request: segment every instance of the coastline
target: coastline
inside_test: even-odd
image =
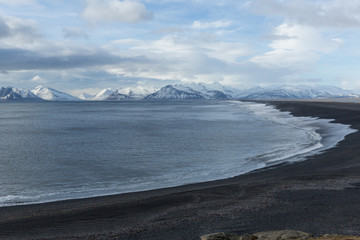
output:
[[[304,161],[309,156],[315,155],[335,146],[344,139],[346,135],[356,132],[357,130],[351,128],[351,126],[346,124],[333,122],[334,119],[330,119],[299,115],[297,116],[292,115],[290,111],[282,111],[275,107],[275,102],[269,105],[269,101],[258,101],[255,100],[251,101],[241,101],[243,102],[254,103],[254,106],[248,106],[251,110],[255,105],[254,114],[274,122],[290,126],[294,128],[298,128],[306,130],[308,133],[309,138],[316,139],[316,140],[320,138],[320,141],[314,144],[305,147],[296,151],[287,151],[287,155],[268,161],[266,165],[267,166],[275,165],[290,162]],[[260,103],[267,107],[266,111],[258,111]]]
[[[108,148],[107,152],[118,152],[119,156],[131,155],[118,170],[117,166],[105,159],[99,161],[90,157],[86,162],[79,174],[80,179],[71,182],[68,186],[64,186],[68,181],[67,177],[62,179],[56,174],[47,178],[45,182],[48,187],[44,188],[40,182],[43,177],[35,170],[26,178],[13,176],[15,187],[6,184],[7,175],[5,170],[2,181],[5,185],[0,197],[0,207],[36,204],[83,198],[87,198],[152,190],[223,179],[241,175],[255,170],[289,161],[302,161],[308,156],[333,146],[351,131],[348,125],[333,123],[329,123],[330,120],[307,117],[294,117],[288,112],[281,112],[273,107],[262,103],[247,102],[230,100],[220,101],[193,101],[185,103],[181,101],[170,102],[169,107],[190,106],[189,112],[193,107],[205,109],[204,115],[200,116],[200,122],[205,120],[204,128],[196,124],[199,118],[194,116],[194,121],[191,126],[183,126],[187,137],[192,136],[193,141],[173,142],[176,146],[167,146],[176,150],[167,150],[154,154],[155,145],[148,149],[148,145],[141,137],[142,145],[131,143],[132,149],[139,149],[139,153],[133,160],[134,152],[121,151],[122,147]],[[60,167],[56,164],[49,166],[44,161],[48,154],[34,152],[28,161],[37,169],[45,167],[44,172]],[[129,162],[137,162],[143,158],[140,162],[146,162],[148,168],[139,175],[139,180],[120,176],[128,174],[125,169],[130,169],[130,176],[135,174]],[[65,164],[63,172],[71,178],[66,169],[71,161],[77,160],[70,157],[74,154],[71,148],[65,158],[50,162],[57,162]],[[64,147],[49,146],[48,152],[54,152],[58,155],[64,155],[56,149]],[[135,110],[147,102],[140,102],[129,107]],[[160,156],[162,170],[157,171],[159,164],[153,160]],[[173,168],[172,153],[180,168]],[[73,177],[77,179],[77,171],[70,167]],[[173,130],[164,122],[165,132]],[[76,152],[81,152],[86,156],[86,150],[80,147]],[[62,117],[62,114],[52,113],[53,118]],[[94,164],[100,164],[96,169],[87,169]],[[73,116],[64,117],[73,121]],[[136,117],[136,122],[144,121]],[[116,137],[108,143],[117,141]],[[211,110],[206,110],[207,106],[211,106]],[[64,159],[71,159],[68,164]],[[103,174],[96,174],[99,169]],[[186,137],[180,133],[181,139]],[[110,170],[102,172],[102,168]],[[25,134],[24,138],[32,137]],[[201,137],[193,138],[195,134]],[[215,123],[208,125],[208,121]],[[35,107],[44,107],[40,104]],[[133,132],[137,138],[138,133]],[[4,158],[8,157],[6,151]],[[93,174],[98,177],[91,178]],[[27,109],[29,104],[24,104]],[[92,148],[97,148],[95,143]],[[103,159],[99,154],[98,159]],[[107,182],[101,183],[106,178]],[[76,156],[81,160],[82,156]],[[146,130],[143,134],[148,135]],[[163,132],[161,128],[157,131]],[[35,177],[32,181],[31,175]]]
[[[360,204],[357,200],[360,193],[360,158],[360,133],[356,132],[347,136],[337,147],[329,149],[320,154],[308,157],[308,160],[259,170],[233,178],[178,187],[134,193],[40,204],[0,208],[0,238],[11,239],[91,239],[96,237],[102,239],[198,239],[200,235],[221,231],[241,233],[290,228],[320,234],[326,233],[359,234],[360,230],[357,224],[360,220]],[[293,116],[307,116],[332,119],[339,123],[350,125],[355,129],[360,130],[360,105],[351,103],[282,101],[261,102],[270,104],[283,111],[290,111]]]

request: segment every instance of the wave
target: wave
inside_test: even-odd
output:
[[[315,117],[296,117],[287,111],[281,111],[270,105],[259,103],[232,101],[240,106],[249,110],[256,115],[270,121],[285,125],[305,131],[308,136],[309,142],[291,149],[283,149],[279,155],[274,156],[273,152],[267,153],[267,157],[256,156],[252,159],[259,157],[262,159],[267,159],[264,163],[264,167],[284,162],[293,162],[305,160],[306,157],[310,155],[315,155],[320,153],[327,149],[334,147],[345,138],[346,135],[356,132],[358,130],[352,129],[350,125],[338,123],[333,123],[334,119],[322,119]]]
[[[312,117],[295,117],[288,112],[282,112],[273,107],[265,104],[235,101],[228,101],[215,104],[200,106],[207,109],[207,112],[217,111],[217,114],[211,115],[211,120],[197,112],[190,116],[200,121],[210,121],[225,123],[233,121],[236,128],[238,123],[247,124],[257,118],[261,119],[262,124],[271,124],[283,126],[282,131],[294,129],[304,134],[302,138],[298,140],[290,135],[290,140],[289,144],[276,143],[276,136],[274,136],[274,146],[259,153],[256,145],[262,145],[261,141],[256,140],[250,148],[251,154],[247,155],[235,146],[230,150],[234,152],[227,161],[225,156],[226,151],[220,149],[216,158],[219,162],[199,162],[194,165],[185,164],[171,172],[165,172],[161,175],[157,174],[149,176],[138,176],[128,179],[124,182],[115,179],[108,182],[94,180],[81,185],[76,182],[71,182],[70,186],[59,183],[53,183],[53,187],[35,190],[27,187],[6,192],[0,198],[0,206],[20,205],[98,196],[156,189],[177,186],[192,183],[222,179],[236,176],[255,170],[285,162],[303,161],[308,156],[320,153],[325,150],[335,146],[349,134],[356,131],[348,125],[333,123],[333,119],[320,119]],[[258,134],[264,134],[261,129],[255,129]],[[228,143],[236,142],[237,136]],[[214,157],[208,155],[201,158]]]

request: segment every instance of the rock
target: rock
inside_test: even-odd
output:
[[[360,236],[331,235],[327,234],[320,237],[313,237],[311,234],[299,231],[291,230],[282,230],[280,231],[273,231],[261,232],[255,233],[251,235],[248,234],[244,235],[240,235],[224,233],[215,233],[202,236],[200,240],[360,240]]]
[[[351,236],[335,235],[331,235],[327,234],[325,235],[324,235],[320,237],[316,238],[316,240],[360,240],[360,237],[358,236]]]
[[[201,240],[252,240],[252,236],[250,235],[246,235],[240,236],[235,234],[221,233],[212,233],[214,234],[210,234],[202,236],[201,235]]]
[[[254,233],[253,236],[255,236],[259,239],[257,240],[305,240],[311,238],[312,236],[311,234],[299,231],[291,230],[283,230],[279,231],[274,231],[262,232]]]

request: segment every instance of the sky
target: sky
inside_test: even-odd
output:
[[[360,0],[196,0],[190,1],[174,0],[17,0],[0,0],[0,86],[9,86],[31,89],[39,85],[46,86],[76,94],[83,92],[93,94],[104,88],[115,88],[132,87],[140,85],[158,88],[168,84],[185,83],[219,83],[240,88],[274,85],[330,85],[351,89],[360,89]]]

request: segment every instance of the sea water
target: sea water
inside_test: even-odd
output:
[[[315,153],[336,145],[347,134],[353,131],[348,126],[330,123],[331,120],[322,120],[305,117],[294,117],[263,104],[247,103],[235,101],[130,101],[128,102],[65,102],[11,103],[1,104],[0,125],[1,134],[0,141],[0,206],[26,204],[147,190],[232,177],[257,169],[287,161],[302,161],[306,155]]]

